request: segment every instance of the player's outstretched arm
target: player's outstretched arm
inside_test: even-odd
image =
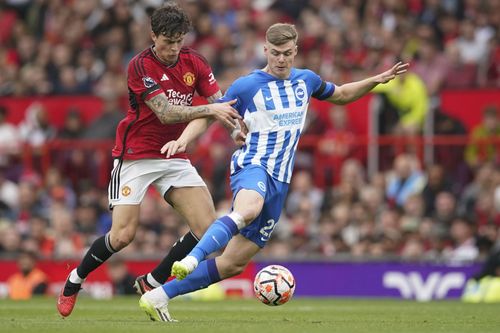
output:
[[[166,94],[162,93],[144,102],[154,112],[163,124],[167,124],[183,122],[187,122],[198,118],[213,117],[220,121],[226,126],[230,128],[234,128],[236,127],[234,119],[241,119],[241,116],[230,106],[237,101],[232,101],[221,103],[216,103],[208,105],[192,106],[173,105],[169,103]]]
[[[182,153],[186,151],[188,144],[194,140],[200,135],[206,131],[211,122],[208,118],[200,118],[192,121],[188,124],[178,139],[167,142],[161,149],[161,153],[166,155],[167,158],[177,153]]]
[[[161,153],[166,155],[167,159],[173,154],[185,152],[187,147],[189,143],[193,141],[198,137],[205,132],[211,123],[210,118],[200,118],[192,121],[188,124],[182,133],[177,140],[173,140],[166,143],[161,149]]]
[[[406,73],[410,64],[399,62],[393,66],[393,67],[386,71],[377,75],[368,78],[363,80],[349,83],[336,87],[334,93],[327,100],[332,103],[339,104],[345,104],[354,101],[358,99],[366,94],[379,84],[383,84],[389,82],[397,76]]]

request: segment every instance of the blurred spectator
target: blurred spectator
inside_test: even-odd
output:
[[[428,95],[432,97],[438,97],[448,72],[448,62],[445,56],[440,52],[439,48],[438,41],[434,39],[424,39],[420,44],[418,53],[418,57],[414,64],[412,64],[413,71],[420,77],[426,86]]]
[[[40,177],[34,173],[24,173],[19,182],[19,195],[18,208],[16,212],[16,226],[24,235],[29,229],[29,219],[33,216],[47,216],[47,207],[43,204],[42,192],[41,188],[42,184]]]
[[[482,123],[473,128],[470,134],[470,139],[471,143],[467,145],[465,153],[465,159],[469,166],[474,169],[479,167],[482,163],[490,161],[491,162],[500,162],[500,152],[496,149],[497,143],[489,143],[484,141],[490,138],[494,138],[498,139],[500,135],[500,131],[499,112],[497,106],[489,105],[483,111],[483,118]]]
[[[364,171],[363,167],[359,161],[354,159],[347,159],[344,163],[340,172],[340,182],[337,186],[333,186],[326,190],[322,206],[323,211],[329,210],[337,204],[341,202],[351,204],[358,201],[358,194],[365,184]]]
[[[435,233],[440,237],[444,237],[449,235],[449,231],[452,223],[457,217],[457,203],[456,199],[452,193],[448,192],[440,192],[436,197],[435,208],[435,212],[432,218],[435,224]]]
[[[75,215],[75,223],[77,230],[80,235],[84,236],[84,239],[92,241],[97,238],[98,232],[98,209],[97,204],[89,201],[82,200],[76,208]],[[90,246],[92,244],[85,244]]]
[[[460,51],[457,45],[453,43],[451,43],[446,46],[445,52],[447,67],[447,71],[443,79],[444,82],[443,87],[449,89],[462,89],[473,88],[477,85],[478,75],[478,66],[474,63],[465,63],[460,56]]]
[[[295,173],[292,178],[290,191],[288,195],[285,207],[286,213],[291,216],[297,214],[304,203],[310,206],[312,216],[310,217],[314,220],[318,220],[323,199],[323,192],[314,186],[312,177],[310,173],[304,170],[302,170]]]
[[[74,219],[70,211],[63,207],[54,207],[51,212],[50,220],[52,225],[55,244],[53,256],[56,258],[71,258],[80,255],[84,247],[83,236],[76,232]]]
[[[425,209],[425,216],[431,216],[435,211],[435,203],[437,194],[444,191],[451,192],[451,186],[446,176],[445,175],[445,171],[442,166],[438,165],[431,165],[427,170],[427,182],[423,190],[422,195],[424,201]]]
[[[417,74],[409,72],[402,76],[398,77],[386,84],[376,86],[372,91],[376,93],[384,94],[385,97],[379,111],[379,130],[381,134],[415,135],[421,132],[423,127],[424,121],[429,108],[429,101],[427,88],[422,80]]]
[[[403,207],[403,206],[410,195],[421,193],[426,183],[425,177],[420,169],[418,160],[414,156],[407,154],[400,154],[394,161],[394,169],[389,173],[387,183],[386,195],[389,202],[393,207]]]
[[[395,209],[389,209],[382,212],[376,226],[376,230],[374,230],[374,234],[372,236],[372,242],[386,242],[386,246],[391,246],[393,248],[388,248],[386,247],[386,251],[394,253],[397,248],[397,243],[401,240],[402,234],[401,228],[400,221],[401,214],[399,210]]]
[[[70,66],[63,66],[58,72],[57,80],[54,87],[54,93],[60,95],[80,95],[89,94],[91,91],[91,87],[89,83],[85,81],[79,83],[77,74],[74,67]]]
[[[495,205],[495,192],[498,187],[498,176],[499,170],[494,170],[493,177],[489,181],[488,186],[480,191],[475,199],[472,215],[477,226],[480,228],[490,225],[500,227],[500,212]]]
[[[356,138],[356,134],[350,127],[348,123],[347,111],[344,106],[335,106],[329,109],[328,113],[331,124],[324,132],[317,145],[314,163],[314,169],[317,177],[316,182],[319,186],[332,185],[338,184],[340,180],[340,172],[342,165],[347,158],[356,158],[356,148],[354,144]]]
[[[14,255],[20,253],[22,249],[21,248],[21,235],[14,225],[7,223],[3,222],[0,226],[0,251],[10,255]]]
[[[116,129],[119,122],[124,118],[124,114],[120,108],[119,99],[114,95],[112,95],[103,97],[103,107],[102,112],[99,117],[89,124],[87,128],[84,133],[84,138],[88,139],[99,140],[110,139],[114,139],[116,134]]]
[[[461,193],[466,183],[470,181],[470,171],[464,160],[464,148],[462,145],[444,144],[438,144],[434,148],[435,163],[441,165],[450,180],[453,179],[452,188],[452,192],[456,194]],[[434,119],[433,118],[434,129],[434,134],[439,135],[445,135],[454,136],[465,135],[467,132],[463,123],[456,118],[451,116],[439,107],[433,111]]]
[[[91,48],[86,48],[77,53],[77,58],[76,71],[75,73],[77,81],[83,83],[83,87],[91,87],[101,76],[105,70],[105,65],[103,60],[97,57],[97,55]]]
[[[423,198],[420,194],[411,194],[407,199],[402,208],[402,214],[400,220],[400,227],[403,232],[411,233],[415,233],[419,230],[420,225],[423,221],[425,210],[425,204]]]
[[[289,242],[285,240],[275,238],[271,238],[270,240],[262,250],[261,255],[267,257],[288,259],[292,253],[293,256],[293,250]]]
[[[10,219],[14,219],[14,212],[18,209],[19,195],[19,189],[16,183],[11,181],[5,177],[5,173],[6,169],[5,166],[0,165],[0,207],[4,207],[0,209],[0,218],[4,217],[8,217]]]
[[[31,146],[38,147],[44,144],[45,142],[54,138],[56,134],[56,132],[49,120],[47,111],[44,105],[39,102],[34,102],[27,108],[24,121],[19,126],[20,138],[26,143],[30,144]]]
[[[54,167],[50,167],[45,173],[44,186],[42,190],[43,204],[46,207],[50,208],[57,205],[57,204],[61,204],[70,209],[74,209],[76,205],[77,198],[73,187],[68,184],[65,177],[61,173],[60,169]]]
[[[113,291],[115,295],[133,295],[137,293],[133,286],[135,281],[136,276],[132,275],[129,271],[123,259],[117,256],[107,262],[107,272],[113,286]]]
[[[476,26],[474,21],[470,19],[466,19],[461,22],[460,27],[460,36],[456,40],[456,42],[462,61],[467,64],[470,63],[474,64],[478,64],[486,59],[487,49],[487,39],[483,38],[477,33]]]
[[[379,218],[381,212],[387,209],[387,205],[385,201],[384,189],[378,188],[372,185],[368,185],[363,187],[360,191],[360,201],[370,218],[375,220]]]
[[[9,298],[13,300],[28,300],[34,295],[40,295],[45,294],[48,280],[46,274],[38,268],[36,266],[36,254],[28,251],[24,251],[19,254],[17,261],[19,271],[10,277],[7,282],[9,291]]]
[[[488,87],[500,87],[500,32],[497,31],[496,35],[491,38],[488,44],[488,51],[487,60],[483,66],[480,71],[480,85]]]
[[[310,253],[314,253],[313,244],[311,241],[316,233],[316,228],[315,221],[312,217],[311,207],[306,204],[308,203],[302,203],[301,209],[289,219],[289,226],[291,234],[289,239],[292,251],[295,256],[303,257],[307,257]]]
[[[66,115],[64,123],[63,128],[58,131],[57,137],[61,139],[78,139],[82,137],[85,129],[80,110],[75,107],[71,107],[68,111]]]
[[[6,120],[7,116],[7,108],[3,106],[0,106],[0,166],[8,166],[10,163],[12,158],[17,156],[19,154],[21,146],[21,142],[17,128]]]
[[[404,260],[414,261],[416,260],[420,260],[424,257],[425,250],[424,246],[420,239],[416,237],[411,237],[410,239],[406,241],[403,248],[401,252],[401,255]]]
[[[27,239],[31,241],[34,248],[30,249],[37,252],[39,256],[47,258],[51,258],[54,253],[55,241],[52,236],[51,231],[49,227],[49,222],[47,218],[39,216],[32,216],[29,221],[29,225],[30,227]]]
[[[453,263],[473,262],[478,257],[478,252],[473,235],[473,230],[471,225],[468,221],[458,218],[452,222],[451,227],[450,234],[453,244],[452,246],[445,249],[443,253],[445,259]]]

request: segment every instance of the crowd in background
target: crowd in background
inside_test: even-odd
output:
[[[24,143],[36,146],[53,139],[113,139],[116,125],[124,114],[118,103],[127,93],[125,70],[131,57],[150,45],[149,13],[164,2],[159,0],[49,0],[17,1],[2,0],[0,4],[0,96],[84,95],[89,94],[100,96],[104,102],[103,114],[91,124],[83,124],[79,110],[70,111],[63,129],[47,122],[47,110],[35,102],[26,112],[26,119],[17,127],[5,121],[7,110],[0,107],[0,255],[6,256],[29,250],[48,258],[80,257],[95,238],[109,230],[111,223],[106,187],[97,181],[93,163],[108,156],[93,156],[92,162],[84,152],[76,149],[61,153],[53,167],[43,173],[24,169],[19,157]],[[412,72],[408,79],[408,107],[413,108],[415,89],[423,89],[411,122],[404,119],[390,131],[419,133],[422,123],[421,100],[430,99],[423,109],[435,106],[441,89],[474,88],[500,88],[500,2],[493,0],[351,0],[255,0],[178,1],[189,13],[195,29],[186,37],[186,44],[196,49],[207,58],[223,91],[237,77],[266,64],[262,48],[266,28],[278,21],[294,22],[299,30],[299,52],[295,66],[311,68],[327,80],[340,84],[361,78],[388,67],[396,60],[412,61]],[[353,134],[345,124],[346,115],[344,107],[336,107],[330,111],[330,128],[312,116],[305,131],[322,136],[317,147],[323,155],[300,154],[297,158],[297,168],[280,224],[262,255],[282,256],[336,258],[342,255],[378,258],[394,256],[409,260],[433,259],[460,262],[484,258],[500,237],[500,186],[499,153],[495,146],[488,146],[486,150],[471,146],[459,152],[468,176],[458,179],[445,165],[436,164],[425,168],[411,151],[388,158],[387,170],[368,177],[361,153],[337,142],[347,142]],[[134,242],[121,252],[125,255],[158,257],[165,253],[185,230],[185,224],[160,195],[151,190],[142,203],[140,225]],[[221,216],[230,209],[226,182],[228,162],[209,165],[199,164],[209,186]],[[212,160],[227,161],[234,145],[214,126],[198,143]],[[500,135],[498,108],[485,109],[485,119],[474,132],[480,137]],[[324,180],[313,174],[312,164],[336,165]],[[399,90],[398,100],[406,102]]]
[[[295,23],[299,31],[299,54],[296,60],[297,67],[307,67],[319,73],[324,79],[339,83],[348,82],[387,67],[397,58],[412,62],[412,68],[423,80],[431,96],[446,88],[500,87],[500,3],[494,0],[375,0],[371,1],[353,0],[229,0],[186,0],[178,2],[186,8],[193,22],[194,28],[185,43],[195,48],[207,58],[223,90],[237,77],[265,63],[262,47],[265,30],[274,22],[285,21]],[[26,0],[22,1],[2,0],[0,4],[0,96],[23,96],[59,94],[73,94],[122,95],[127,93],[124,68],[133,55],[150,45],[149,14],[164,0]]]

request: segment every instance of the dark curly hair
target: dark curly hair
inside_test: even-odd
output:
[[[169,3],[164,6],[155,10],[151,17],[151,28],[154,34],[158,36],[161,34],[169,37],[174,36],[186,34],[191,28],[191,21],[187,15],[177,4],[173,3]]]

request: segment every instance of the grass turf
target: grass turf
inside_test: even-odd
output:
[[[55,308],[55,298],[36,298],[29,301],[17,302],[6,300],[0,300],[0,332],[103,332],[107,333],[124,332],[179,332],[184,333],[199,332],[208,333],[235,332],[239,333],[250,332],[260,333],[271,332],[355,332],[455,332],[500,332],[500,304],[465,304],[458,301],[444,301],[425,303],[394,300],[310,299],[295,298],[288,304],[278,307],[268,307],[255,300],[196,301],[176,300],[171,303],[169,308],[173,317],[180,321],[176,323],[151,322],[138,306],[138,297],[122,297],[111,300],[97,300],[81,297],[72,315],[64,320],[59,316]]]

